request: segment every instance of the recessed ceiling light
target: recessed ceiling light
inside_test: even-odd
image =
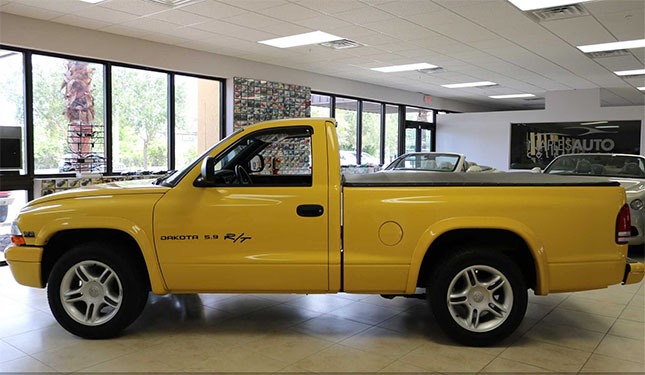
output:
[[[497,99],[503,99],[520,98],[524,98],[535,97],[535,95],[531,94],[508,94],[506,95],[495,95],[489,96],[490,98]]]
[[[616,125],[608,125],[604,126],[597,126],[594,128],[599,129],[607,129],[620,128],[620,126]],[[587,134],[589,133],[584,133]]]
[[[371,70],[388,73],[395,72],[410,71],[426,69],[435,69],[439,67],[428,63],[416,63],[414,64],[410,64],[390,66],[375,68],[371,68]]]
[[[640,40],[635,40],[615,42],[598,44],[578,46],[576,47],[585,53],[589,53],[605,51],[609,51],[625,49],[645,48],[645,39],[638,39]]]
[[[508,0],[514,5],[523,11],[528,11],[532,10],[549,8],[580,3],[585,2],[591,0]]]
[[[261,41],[257,42],[264,44],[280,48],[286,48],[327,42],[344,39],[345,38],[340,37],[320,31],[314,31],[316,32],[311,32],[284,37]]]
[[[442,87],[451,88],[462,88],[475,87],[494,86],[498,84],[493,82],[487,81],[482,81],[480,82],[472,82],[466,83],[450,84],[442,85]]]
[[[106,0],[81,0],[79,1],[93,4],[99,3],[104,1]]]
[[[645,69],[640,69],[636,70],[632,70],[620,71],[615,71],[614,73],[620,76],[630,76],[641,75],[645,75]]]

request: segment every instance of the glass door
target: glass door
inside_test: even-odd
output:
[[[426,122],[406,120],[405,125],[405,153],[414,152],[430,152],[435,150],[436,140],[435,138],[436,130],[435,124]]]

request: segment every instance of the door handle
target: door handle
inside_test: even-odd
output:
[[[323,206],[314,204],[309,204],[305,205],[302,205],[298,206],[296,211],[299,216],[306,217],[316,217],[320,216],[324,213],[324,209]]]

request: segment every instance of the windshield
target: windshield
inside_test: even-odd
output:
[[[165,186],[174,186],[191,170],[198,164],[202,161],[201,160],[215,148],[232,137],[243,131],[245,129],[238,129],[223,139],[218,142],[209,149],[196,158],[194,161],[187,165],[182,168],[178,169],[178,171],[168,175],[164,178],[160,179],[157,183]]]
[[[607,154],[572,154],[557,158],[545,169],[544,173],[553,174],[582,175],[638,178],[645,178],[645,158],[639,156]]]
[[[413,154],[405,155],[396,160],[389,166],[385,169],[392,170],[418,170],[444,172],[453,172],[457,166],[459,161],[459,155],[452,154],[430,153],[421,153],[419,154]]]

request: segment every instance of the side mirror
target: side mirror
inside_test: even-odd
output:
[[[260,155],[256,155],[250,160],[249,165],[249,170],[252,172],[261,172],[265,167],[265,163],[264,158]]]
[[[215,167],[216,161],[215,157],[211,156],[207,156],[203,161],[201,167],[201,178],[202,182],[207,183],[215,183]]]
[[[531,169],[531,172],[536,173],[542,173],[542,169],[539,167],[535,167]]]

